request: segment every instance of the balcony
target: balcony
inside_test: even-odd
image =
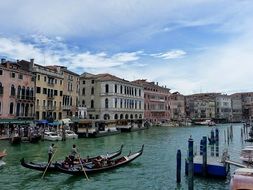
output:
[[[48,94],[47,99],[51,100],[55,98],[54,97],[53,95],[49,95]]]
[[[47,111],[53,111],[57,108],[54,106],[47,106],[45,107]]]
[[[68,105],[63,105],[62,108],[64,110],[71,110],[72,106]]]

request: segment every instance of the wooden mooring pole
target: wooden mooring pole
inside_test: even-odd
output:
[[[188,141],[188,190],[193,190],[194,188],[193,178],[194,172],[193,156],[193,144],[194,142],[192,138],[190,137]]]
[[[177,150],[177,159],[176,157],[177,161],[177,178],[176,179],[177,183],[181,183],[181,150]]]
[[[203,138],[203,162],[202,169],[203,167],[202,173],[203,171],[203,176],[206,176],[207,172],[207,138],[205,135]]]

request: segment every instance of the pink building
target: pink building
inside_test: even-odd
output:
[[[171,92],[170,94],[170,89],[162,86],[159,86],[158,83],[150,82],[145,81],[147,80],[141,79],[143,80],[137,80],[132,82],[142,85],[144,89],[144,119],[157,123],[158,122],[165,122],[170,120],[170,98]]]
[[[7,61],[5,59],[1,59],[0,70],[0,119],[9,119],[13,118],[20,119],[33,119],[34,115],[34,79],[32,73],[33,72],[29,72],[29,68],[26,68],[19,63],[19,61],[15,62]]]

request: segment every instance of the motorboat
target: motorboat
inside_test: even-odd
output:
[[[251,168],[240,168],[236,170],[235,171],[230,181],[230,190],[248,190],[253,189],[253,169]]]
[[[61,140],[62,140],[62,138],[57,132],[53,132],[45,131],[44,134],[44,140],[56,141]]]
[[[203,125],[214,126],[217,124],[213,121],[208,119],[203,121],[197,121],[193,123],[196,125]]]
[[[65,137],[68,139],[77,139],[78,137],[78,135],[72,131],[70,130],[65,130]]]
[[[253,163],[253,146],[247,146],[241,150],[241,152],[240,159],[245,162],[252,163]]]

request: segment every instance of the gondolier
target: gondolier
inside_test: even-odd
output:
[[[48,149],[48,164],[51,160],[52,156],[54,152],[54,144],[51,144]]]
[[[71,165],[73,166],[74,165],[74,161],[76,156],[78,153],[75,143],[72,147],[69,157],[71,161]]]

